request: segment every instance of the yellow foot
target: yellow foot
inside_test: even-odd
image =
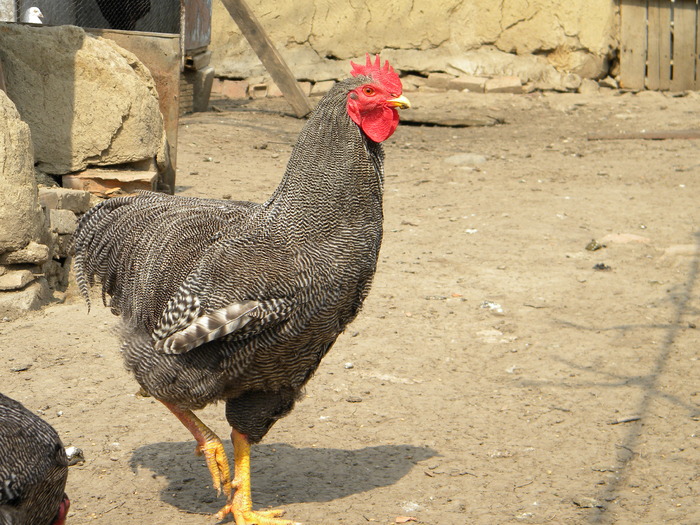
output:
[[[226,517],[229,513],[233,515],[235,520],[236,525],[301,525],[300,523],[278,518],[284,514],[284,510],[280,509],[254,511],[249,509],[247,510],[242,510],[234,508],[234,504],[228,504],[216,514],[216,518],[220,520]]]
[[[223,490],[225,496],[230,497],[232,489],[229,466],[227,457],[225,453],[223,445],[219,439],[206,441],[203,445],[197,445],[195,449],[195,454],[200,455],[204,455],[206,463],[212,477],[213,486],[219,496]]]

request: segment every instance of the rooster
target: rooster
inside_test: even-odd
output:
[[[0,393],[0,525],[63,525],[70,505],[69,499],[64,493],[68,470],[68,462],[64,448],[55,430],[45,421],[25,408],[22,404]]]
[[[227,502],[217,517],[233,514],[237,525],[281,525],[293,523],[279,518],[282,511],[253,511],[250,488],[250,445],[259,442],[277,420],[290,412],[302,389],[344,328],[355,318],[371,287],[382,237],[383,142],[398,128],[398,108],[411,107],[402,93],[402,83],[390,64],[368,58],[365,65],[352,64],[352,77],[340,82],[321,100],[301,132],[279,186],[265,203],[235,202],[146,193],[104,201],[84,215],[74,236],[76,280],[85,299],[97,276],[101,280],[103,301],[110,295],[111,310],[123,319],[123,353],[127,367],[146,392],[163,403],[192,433],[212,475],[214,489],[227,495]],[[220,440],[192,411],[223,399],[234,448],[234,479],[230,478],[229,464]]]

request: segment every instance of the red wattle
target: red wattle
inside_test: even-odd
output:
[[[369,138],[375,142],[381,142],[389,138],[395,131],[399,122],[399,115],[396,109],[384,106],[376,108],[370,111],[364,112],[357,111],[357,108],[348,107],[348,112],[351,118],[362,130]]]

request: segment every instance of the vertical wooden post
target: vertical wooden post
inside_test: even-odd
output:
[[[645,81],[647,33],[646,20],[646,0],[622,0],[621,11],[621,45],[620,68],[620,87],[631,89],[644,89]]]
[[[294,76],[258,21],[244,0],[222,0],[223,4],[227,9],[258,56],[270,75],[292,107],[295,113],[299,117],[305,116],[313,109],[310,102],[298,85]]]
[[[6,92],[6,86],[3,68],[1,59],[0,61],[0,90],[4,92]]]

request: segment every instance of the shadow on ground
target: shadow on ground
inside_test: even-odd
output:
[[[324,502],[394,484],[404,476],[418,463],[437,455],[433,449],[408,445],[384,445],[352,450],[325,448],[296,448],[288,444],[274,443],[254,446],[251,460],[253,501],[256,508],[283,506],[296,503]],[[185,512],[210,514],[218,511],[224,503],[224,497],[217,498],[203,458],[193,455],[194,441],[181,442],[163,442],[146,445],[134,451],[130,464],[133,471],[143,467],[153,472],[154,476],[164,476],[168,481],[168,487],[162,491],[162,500]],[[234,455],[228,443],[227,453],[231,461]]]

